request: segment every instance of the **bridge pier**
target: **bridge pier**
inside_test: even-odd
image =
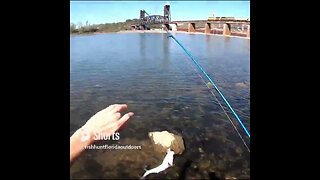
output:
[[[188,32],[196,32],[195,28],[196,29],[195,27],[195,23],[189,23],[188,26]]]
[[[206,34],[210,34],[211,32],[211,23],[206,23],[205,26],[205,32]]]
[[[247,25],[247,32],[246,37],[250,38],[250,25]]]
[[[231,25],[229,23],[225,23],[223,27],[223,35],[226,36],[231,35]]]

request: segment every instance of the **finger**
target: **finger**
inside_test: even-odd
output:
[[[119,129],[125,122],[131,118],[134,114],[133,112],[130,112],[126,114],[122,117],[121,118],[118,122],[117,120],[117,125]]]
[[[120,119],[121,118],[121,114],[122,113],[119,112],[115,113],[115,116],[116,120]]]
[[[115,107],[116,106],[119,104],[115,104],[111,105],[104,109],[107,111],[113,110]]]
[[[127,105],[125,104],[120,104],[116,106],[111,110],[111,111],[115,113],[118,112],[122,111],[126,109],[127,109]]]

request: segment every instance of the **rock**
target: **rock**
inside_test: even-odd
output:
[[[77,109],[77,107],[75,106],[70,106],[70,111],[73,111]]]
[[[93,87],[98,88],[102,88],[103,86],[99,84],[97,84]]]
[[[211,173],[215,173],[216,172],[214,168],[212,167],[210,167],[209,172]]]
[[[236,147],[238,148],[235,148],[235,152],[238,154],[242,154],[243,152],[241,148],[240,147]]]
[[[212,89],[213,87],[212,83],[210,82],[209,82],[206,84],[209,89]]]
[[[202,160],[199,166],[200,169],[204,170],[210,167],[211,162],[209,161],[211,160],[204,160],[203,162]]]
[[[242,82],[238,82],[240,83],[236,83],[235,86],[241,88],[248,88],[248,85]]]
[[[226,180],[237,180],[237,178],[235,177],[225,177]]]
[[[155,151],[162,153],[166,153],[168,148],[170,148],[176,154],[181,154],[184,152],[185,148],[183,139],[181,136],[170,133],[167,131],[163,131],[161,132],[149,132],[149,138],[151,139],[152,143],[154,146]]]
[[[200,153],[204,153],[203,149],[201,147],[199,148],[198,149]]]

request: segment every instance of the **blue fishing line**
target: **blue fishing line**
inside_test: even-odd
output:
[[[250,138],[250,134],[249,132],[240,119],[227,100],[218,88],[214,82],[208,75],[202,67],[194,58],[188,50],[184,48],[184,47],[173,35],[169,33],[171,35],[167,36],[170,37],[175,40],[175,41],[185,52],[191,59],[196,65],[200,71],[204,74],[214,87],[216,90],[220,95],[231,111],[234,115],[236,119],[237,119],[241,126],[244,130],[248,137]]]

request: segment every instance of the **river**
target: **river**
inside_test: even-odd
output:
[[[148,132],[165,130],[180,135],[184,138],[186,149],[182,155],[175,155],[174,166],[162,173],[149,175],[148,178],[164,179],[191,178],[199,179],[200,178],[207,179],[215,177],[227,177],[250,178],[250,154],[246,148],[215,98],[205,84],[207,80],[202,76],[182,49],[171,39],[164,34],[144,33],[110,33],[92,35],[70,36],[70,135],[84,124],[95,113],[111,104],[124,103],[128,104],[129,110],[135,113],[134,118],[129,121],[120,133],[120,140],[107,142],[108,144],[131,145],[141,146],[141,150],[87,150],[71,167],[70,178],[90,179],[95,178],[113,179],[117,178],[121,179],[132,178],[137,179],[143,175],[145,167],[152,168],[160,164],[163,159],[163,155],[156,154],[148,137]],[[246,126],[250,131],[250,40],[242,38],[175,33],[175,36],[192,54],[216,83],[220,90],[228,100]],[[228,109],[225,107],[227,112],[243,136],[245,135]],[[217,93],[213,91],[221,103],[225,106]],[[245,141],[249,144],[249,140],[245,137]]]

